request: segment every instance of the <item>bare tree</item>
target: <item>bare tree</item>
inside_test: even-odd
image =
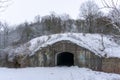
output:
[[[102,0],[103,8],[111,9],[110,10],[110,11],[109,15],[111,19],[112,20],[108,22],[111,22],[108,24],[112,24],[114,28],[116,28],[120,33],[120,8],[119,4],[120,6],[120,1],[118,0],[108,0],[110,1],[106,0]]]
[[[40,15],[36,15],[38,16],[35,16],[34,20],[36,21],[34,22],[40,23],[41,19]]]
[[[3,24],[4,32],[4,49],[8,44],[8,33],[9,31],[8,24],[6,23]]]
[[[89,32],[93,32],[93,30],[95,26],[96,25],[92,25],[96,22],[94,22],[96,18],[100,17],[102,13],[101,12],[99,9],[98,5],[93,1],[88,1],[84,3],[83,3],[80,8],[80,18],[81,16],[84,20],[85,19],[87,26]]]
[[[8,44],[8,34],[9,30],[8,25],[7,23],[2,24],[1,22],[0,28],[1,26],[0,33],[0,48],[5,48]]]
[[[1,22],[0,25],[0,48],[5,48],[7,46],[8,34],[9,29],[8,28],[8,24],[6,23],[2,24]],[[0,12],[2,12],[8,7],[10,3],[8,3],[12,0],[0,0]]]
[[[80,12],[79,16],[85,19],[89,17],[90,16],[98,17],[98,16],[100,13],[98,5],[93,1],[87,1],[83,3],[80,8]]]
[[[42,17],[41,22],[41,24],[42,22],[44,26],[45,24],[45,30],[49,31],[51,33],[60,33],[62,29],[61,25],[62,27],[61,23],[62,21],[60,17],[61,16],[56,15],[56,13],[52,13],[52,14]]]

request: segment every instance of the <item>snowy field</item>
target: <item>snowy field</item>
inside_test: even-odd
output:
[[[6,68],[0,68],[0,80],[120,80],[120,76],[119,74],[105,73],[101,72],[93,71],[89,69],[84,68],[72,67],[52,67],[48,68],[50,67],[44,68],[46,67],[42,68],[44,67],[39,68],[41,67],[37,68],[39,67],[35,68],[28,68],[14,69],[8,68],[10,69]]]

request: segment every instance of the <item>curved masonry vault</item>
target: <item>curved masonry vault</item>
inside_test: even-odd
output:
[[[86,67],[96,70],[101,70],[102,60],[102,58],[96,55],[90,51],[75,44],[69,41],[60,41],[58,42],[57,42],[52,45],[50,45],[41,49],[41,50],[36,51],[35,55],[31,56],[29,59],[30,63],[29,61],[30,64],[28,65],[34,67],[43,66],[47,66],[45,67],[52,66],[73,66]],[[70,59],[74,59],[72,60],[69,62]],[[62,56],[64,57],[59,57]],[[69,57],[72,56],[71,58]],[[67,61],[68,59],[68,63]],[[70,55],[71,54],[73,55]],[[71,64],[68,64],[69,63]]]
[[[1,65],[4,64],[0,62],[0,64],[1,66],[14,67],[18,68],[23,67],[46,67],[63,66],[76,66],[89,68],[95,70],[101,71],[108,72],[120,73],[120,59],[118,58],[107,58],[96,55],[92,52],[89,50],[79,46],[76,44],[70,41],[66,40],[62,40],[62,41],[57,42],[51,45],[49,45],[40,49],[36,51],[34,55],[31,56],[27,55],[19,55],[15,57],[14,62],[12,62],[6,61],[7,65]]]

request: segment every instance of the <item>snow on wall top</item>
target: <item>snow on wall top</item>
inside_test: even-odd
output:
[[[60,41],[65,40],[69,41],[78,45],[79,46],[83,47],[89,50],[97,55],[101,56],[112,57],[116,57],[120,58],[120,45],[116,44],[113,39],[112,36],[104,35],[97,34],[93,34],[77,33],[65,33],[61,34],[55,34],[47,36],[43,36],[35,38],[31,40],[25,44],[20,47],[19,47],[15,49],[13,50],[15,50],[14,53],[25,54],[29,54],[30,56],[35,54],[36,51],[42,49],[42,48]],[[12,55],[14,54],[10,54],[8,55]]]

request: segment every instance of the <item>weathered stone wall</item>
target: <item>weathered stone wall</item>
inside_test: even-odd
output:
[[[48,46],[44,48],[43,49],[36,52],[35,55],[31,56],[30,61],[30,66],[57,66],[56,63],[56,58],[57,54],[64,52],[68,52],[73,53],[74,57],[74,64],[75,66],[84,67],[90,68],[96,70],[101,70],[102,60],[101,58],[88,50],[84,48],[77,46],[79,45],[74,44],[69,41],[60,41],[62,42],[58,42],[50,46]]]
[[[36,51],[34,55],[31,56],[27,55],[19,55],[14,58],[13,62],[8,61],[7,54],[5,58],[6,59],[0,59],[0,66],[3,67],[12,67],[16,68],[25,67],[49,67],[47,66],[52,67],[57,66],[57,55],[63,52],[68,52],[73,54],[74,56],[74,66],[84,67],[89,68],[95,70],[107,72],[120,73],[120,59],[118,58],[106,58],[100,57],[97,55],[96,55],[90,51],[75,44],[69,41],[61,41],[59,42],[58,42],[52,45],[50,45],[41,49],[41,50]]]
[[[102,61],[102,70],[106,72],[109,72],[120,73],[120,59],[118,58],[103,58]]]

